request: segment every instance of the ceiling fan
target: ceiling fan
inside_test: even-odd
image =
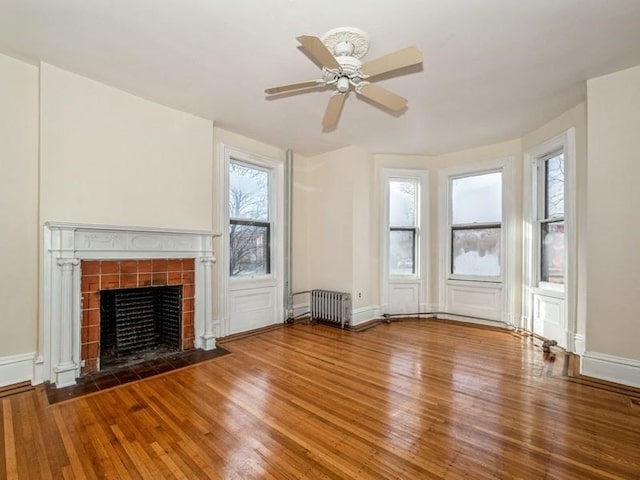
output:
[[[362,30],[351,27],[344,27],[331,30],[320,37],[305,35],[296,37],[309,56],[322,66],[322,75],[321,79],[269,88],[264,91],[268,95],[274,95],[286,92],[323,86],[331,86],[336,88],[329,101],[321,124],[326,130],[336,125],[347,94],[350,90],[394,112],[400,112],[406,108],[408,100],[370,82],[372,78],[392,71],[422,63],[422,54],[417,47],[408,47],[363,64],[360,60],[368,51],[370,37]]]

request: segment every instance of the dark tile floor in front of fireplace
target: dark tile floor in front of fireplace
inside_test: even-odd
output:
[[[231,353],[220,346],[212,350],[206,351],[197,349],[173,354],[167,357],[151,360],[131,366],[104,372],[97,372],[85,375],[77,379],[77,385],[57,389],[54,384],[48,383],[44,385],[49,404],[53,404],[95,392],[149,377],[155,375],[198,363]]]

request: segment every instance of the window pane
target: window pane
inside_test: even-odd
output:
[[[261,170],[234,163],[231,163],[229,177],[229,218],[260,220],[269,220],[269,177],[268,172]]]
[[[389,183],[389,224],[392,226],[414,227],[416,219],[416,183],[412,181],[407,181],[391,180]]]
[[[500,276],[500,228],[486,228],[484,229],[454,229],[452,232],[452,254],[453,258],[452,269],[452,274],[465,275]]]
[[[502,172],[491,173],[452,179],[452,224],[491,223],[499,223],[502,219]]]
[[[389,255],[390,260],[389,269],[391,275],[411,275],[415,273],[415,230],[390,230]]]
[[[563,284],[565,268],[564,259],[564,222],[559,222],[547,223],[541,225],[541,281],[550,283]]]
[[[545,218],[564,217],[564,154],[560,154],[552,158],[548,159],[545,163]]]
[[[231,276],[253,275],[265,274],[269,273],[269,225],[244,225],[235,223],[232,221],[230,225],[230,272]]]

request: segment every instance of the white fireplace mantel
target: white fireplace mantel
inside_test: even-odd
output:
[[[212,316],[212,265],[215,261],[212,232],[114,226],[90,225],[46,222],[44,226],[44,247],[42,308],[43,314],[43,380],[55,383],[58,388],[74,384],[80,372],[81,289],[80,285],[81,265],[80,260],[98,260],[195,258],[195,347],[207,350],[215,348],[216,328]]]

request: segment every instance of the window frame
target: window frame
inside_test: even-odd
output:
[[[231,271],[231,264],[229,261],[229,275],[231,278],[254,277],[267,276],[271,274],[271,222],[247,220],[241,220],[233,218],[229,218],[229,227],[234,225],[251,226],[262,227],[266,228],[266,245],[265,249],[266,265],[266,273],[264,274],[233,275]],[[231,258],[231,247],[232,245],[230,241],[230,260]]]
[[[564,252],[565,260],[563,280],[562,284],[555,283],[542,280],[543,258],[543,229],[545,225],[562,222],[566,228],[566,190],[567,181],[565,168],[563,187],[563,216],[547,216],[547,162],[557,156],[562,155],[563,168],[566,166],[566,153],[564,145],[560,145],[562,146],[536,158],[535,165],[537,175],[536,180],[536,230],[535,234],[536,262],[537,264],[535,276],[537,287],[541,289],[559,292],[564,292],[565,288],[567,266],[566,261],[567,252]]]
[[[430,253],[429,249],[430,243],[430,174],[428,170],[416,168],[397,168],[380,165],[379,170],[378,196],[381,214],[381,218],[378,227],[380,242],[379,258],[380,272],[380,313],[414,313],[418,311],[426,311],[430,309],[430,298],[428,286],[430,267],[429,263]],[[415,274],[390,275],[389,245],[390,241],[390,181],[414,181],[417,187],[415,222],[416,235],[415,240]],[[417,301],[417,305],[412,304]]]
[[[275,213],[274,196],[272,190],[274,183],[274,169],[258,161],[247,160],[235,155],[230,155],[226,167],[226,183],[228,187],[226,191],[226,225],[229,237],[226,272],[228,277],[231,282],[270,280],[274,278],[274,272],[272,268],[274,261],[273,257],[274,247],[274,228],[273,221]],[[264,172],[267,174],[267,200],[268,204],[267,211],[267,221],[259,219],[251,219],[231,217],[229,205],[230,183],[231,167],[234,163],[243,167]],[[258,226],[267,227],[266,264],[266,273],[239,275],[231,275],[231,247],[230,228],[233,224],[253,226]]]
[[[401,175],[391,175],[386,178],[386,198],[385,198],[387,213],[386,219],[387,229],[387,236],[386,240],[388,247],[388,251],[386,257],[386,266],[389,278],[394,279],[419,279],[420,275],[418,262],[420,257],[420,217],[421,207],[420,203],[421,195],[421,178]],[[393,181],[400,182],[412,182],[415,186],[415,198],[413,226],[403,225],[392,225],[390,219],[391,192],[390,186]],[[391,274],[390,256],[391,234],[394,231],[408,231],[413,232],[412,273],[404,274]]]
[[[417,227],[393,227],[389,226],[389,245],[391,244],[390,240],[391,232],[399,231],[403,232],[406,231],[412,232],[412,241],[413,245],[412,252],[412,272],[409,274],[400,274],[396,273],[392,274],[390,264],[389,267],[389,272],[390,277],[396,277],[405,278],[409,277],[416,276],[417,272],[417,257],[418,259],[417,250],[418,246],[417,241]]]
[[[446,200],[447,204],[446,208],[447,212],[447,246],[446,250],[447,254],[447,268],[446,275],[447,280],[471,281],[475,282],[492,283],[503,283],[505,277],[504,266],[505,250],[506,244],[504,236],[505,212],[505,172],[503,167],[474,170],[448,175],[447,184],[447,196]],[[453,224],[453,182],[458,179],[485,175],[494,173],[501,173],[501,222],[481,222]],[[454,261],[453,252],[453,239],[455,231],[466,230],[472,230],[487,229],[489,228],[498,228],[500,231],[500,249],[499,253],[500,271],[500,275],[481,275],[457,274],[453,272],[453,265]]]

